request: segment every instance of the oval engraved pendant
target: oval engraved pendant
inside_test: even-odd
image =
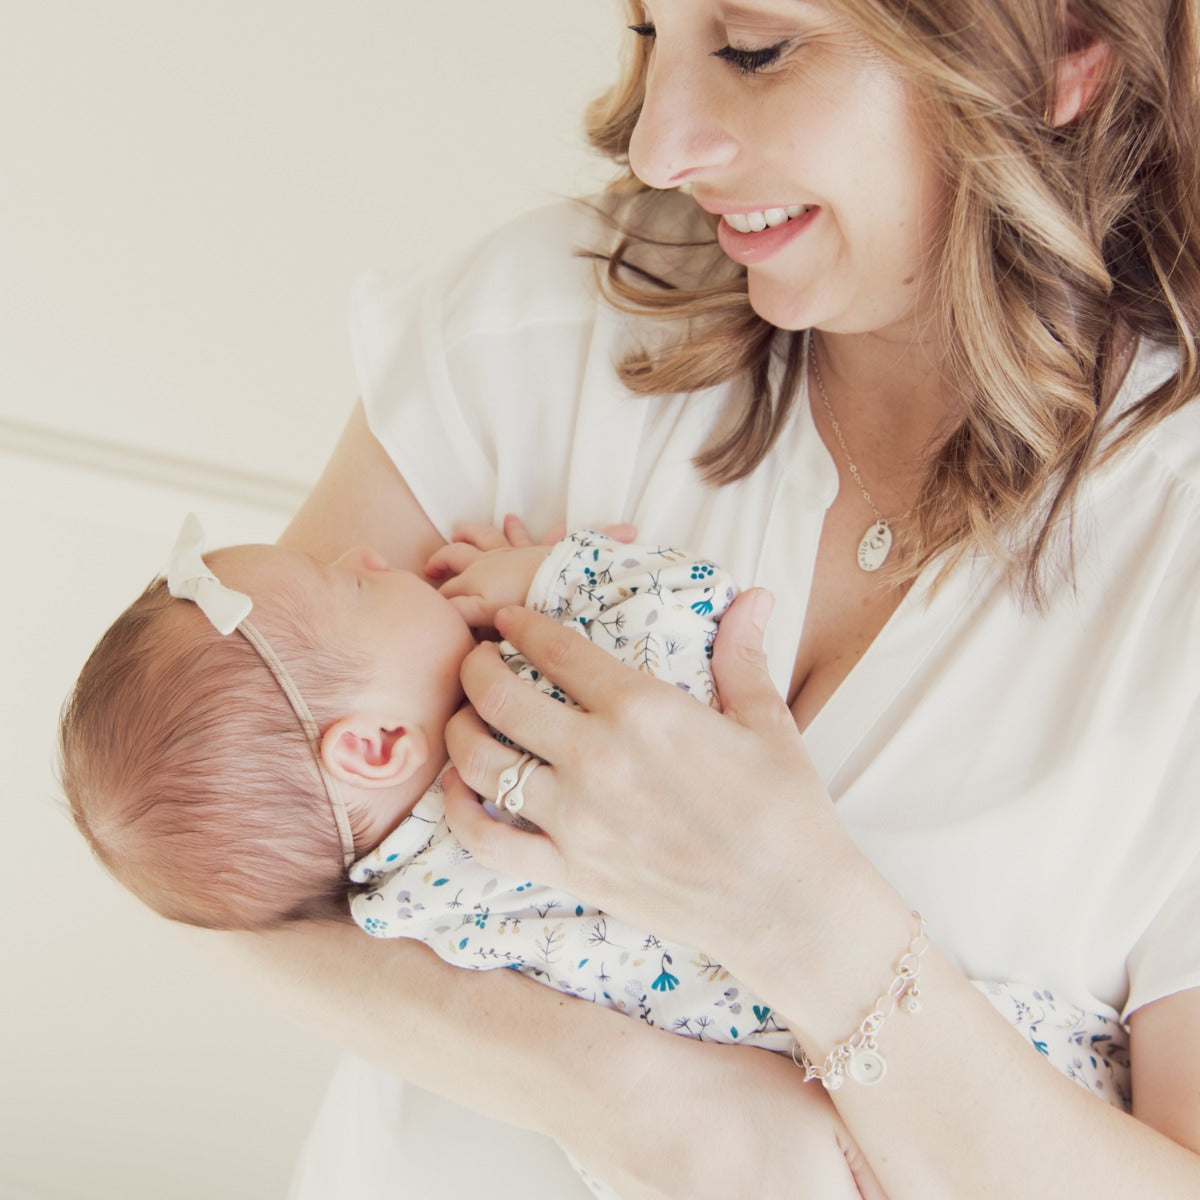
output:
[[[885,521],[877,521],[866,531],[859,544],[857,557],[859,568],[865,572],[874,572],[883,565],[891,549],[893,538],[890,528]]]

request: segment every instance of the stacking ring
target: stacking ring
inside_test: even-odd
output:
[[[545,761],[529,753],[524,753],[517,762],[500,773],[495,807],[515,815],[523,808],[525,800],[523,789],[525,783],[537,768]]]

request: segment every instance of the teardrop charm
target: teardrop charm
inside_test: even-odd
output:
[[[866,530],[859,544],[857,557],[859,568],[865,572],[873,572],[879,569],[888,557],[893,541],[892,531],[886,521],[879,520]]]

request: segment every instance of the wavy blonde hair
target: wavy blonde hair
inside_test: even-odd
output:
[[[1072,0],[1066,21],[1054,0],[830,0],[831,5],[892,60],[908,81],[949,191],[936,278],[940,329],[964,418],[932,457],[917,505],[905,525],[903,576],[912,577],[939,554],[950,564],[976,545],[1003,558],[1037,600],[1045,551],[1059,528],[1068,528],[1073,496],[1085,471],[1200,392],[1200,167],[1197,22],[1193,0]],[[632,354],[619,367],[624,383],[640,394],[695,390],[737,379],[730,422],[696,459],[705,478],[719,485],[744,477],[763,459],[792,411],[803,361],[803,334],[777,332],[750,309],[744,271],[713,251],[712,228],[684,197],[651,191],[628,170],[628,148],[642,102],[650,43],[637,38],[618,83],[588,111],[589,140],[624,169],[612,187],[621,235],[602,282],[610,301],[625,309],[685,320],[684,334],[665,349]],[[1176,374],[1124,414],[1112,439],[1100,435],[1134,343],[1143,336],[1179,350]],[[1065,128],[1051,127],[1058,61],[1093,36],[1111,49],[1098,89],[1083,113]],[[679,271],[627,269],[647,244],[658,263],[676,261]],[[674,240],[658,232],[690,219],[695,228]],[[626,0],[632,24],[646,20],[640,0]]]

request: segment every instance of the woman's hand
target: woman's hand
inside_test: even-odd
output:
[[[577,711],[531,689],[506,670],[494,646],[480,646],[465,661],[461,679],[473,708],[460,711],[447,728],[447,746],[460,778],[447,776],[446,814],[454,831],[475,856],[490,866],[560,888],[606,911],[731,960],[767,912],[780,914],[817,888],[796,888],[799,877],[815,885],[848,843],[787,708],[769,680],[761,647],[770,595],[755,589],[738,598],[723,619],[715,644],[712,668],[725,711],[718,714],[672,686],[630,669],[577,633],[533,612],[508,609],[496,615],[499,629],[533,664],[583,706]],[[514,751],[489,736],[484,721],[547,762],[528,779],[523,814],[543,831],[542,837],[490,820],[474,796],[494,797],[499,773],[514,763]]]

